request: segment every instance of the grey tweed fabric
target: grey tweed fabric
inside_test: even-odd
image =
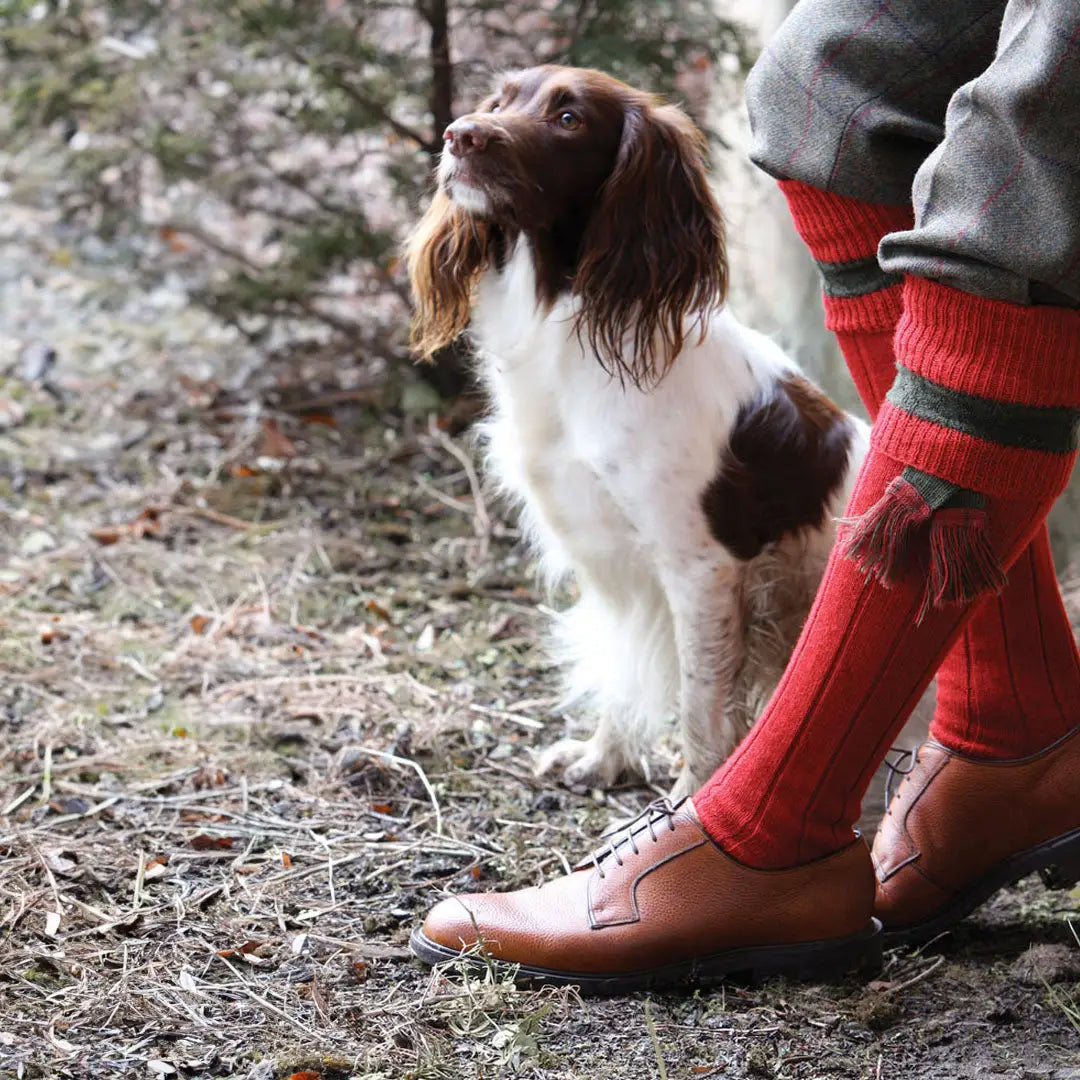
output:
[[[867,201],[915,206],[915,229],[886,235],[879,250],[879,262],[888,273],[924,276],[976,294],[1021,303],[1080,304],[1080,0],[802,0],[767,46],[748,79],[746,95],[754,138],[750,157],[769,173]]]

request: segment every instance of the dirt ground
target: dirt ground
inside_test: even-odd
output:
[[[582,1078],[1080,1078],[1080,944],[1071,929],[1078,898],[1025,883],[925,950],[891,952],[872,983],[731,985],[705,992],[583,1001],[572,993],[519,991],[501,978],[426,972],[405,949],[414,922],[441,891],[516,887],[562,871],[611,820],[646,805],[651,789],[574,793],[532,778],[533,752],[564,732],[538,636],[545,617],[512,525],[480,493],[466,443],[420,384],[406,386],[399,409],[382,408],[374,361],[313,347],[276,361],[187,304],[183,254],[163,250],[160,282],[138,283],[123,245],[110,248],[64,224],[26,161],[6,169],[0,202],[0,1020],[0,1077],[215,1077],[396,1080],[505,1077]]]

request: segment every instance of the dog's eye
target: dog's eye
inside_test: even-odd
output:
[[[577,115],[569,111],[563,111],[560,115],[558,119],[559,126],[565,130],[577,130],[581,125],[581,120]]]

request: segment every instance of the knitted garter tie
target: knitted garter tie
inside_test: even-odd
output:
[[[999,593],[1008,581],[989,540],[985,496],[911,465],[890,483],[882,497],[859,517],[841,520],[841,553],[854,561],[867,577],[889,587],[917,569],[927,582],[917,619],[920,623],[932,609],[967,604],[985,593]],[[1054,456],[1075,452],[1080,414],[1074,409],[1017,405],[992,401],[940,386],[898,364],[898,374],[887,401],[912,416],[1001,446],[1016,447]]]
[[[1000,592],[1008,580],[988,540],[983,497],[909,466],[888,487],[880,500],[858,518],[843,520],[842,552],[856,563],[865,574],[886,586],[893,585],[912,565],[923,565],[927,583],[917,620],[921,622],[932,608],[968,603],[985,592]]]

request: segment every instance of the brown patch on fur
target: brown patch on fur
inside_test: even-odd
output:
[[[688,323],[704,332],[705,317],[725,299],[727,270],[722,217],[707,182],[705,139],[679,109],[596,71],[543,66],[509,76],[478,109],[446,129],[454,173],[447,182],[458,180],[484,193],[488,204],[482,214],[465,211],[441,190],[408,243],[408,265],[417,308],[413,331],[414,348],[427,357],[466,329],[475,279],[522,235],[528,239],[536,262],[538,303],[549,305],[567,290],[582,298],[576,329],[607,371],[638,386],[657,382],[684,346]],[[560,117],[570,112],[575,126],[561,125]]]
[[[818,528],[824,523],[828,500],[842,483],[847,469],[852,429],[844,412],[801,376],[792,375],[776,381],[769,396],[741,407],[716,475],[701,495],[701,504],[713,536],[739,559],[751,560],[768,545],[807,528]]]

